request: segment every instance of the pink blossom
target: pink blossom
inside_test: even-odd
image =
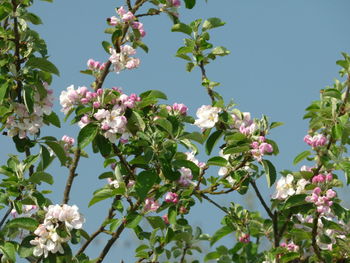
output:
[[[177,8],[178,7],[181,5],[181,1],[179,0],[167,0],[167,1],[169,5]]]
[[[94,102],[93,103],[93,107],[96,109],[100,107],[101,106],[100,102],[96,101]]]
[[[136,19],[136,18],[132,12],[128,11],[127,13],[123,14],[121,18],[122,18],[123,22],[129,22]]]
[[[181,206],[179,209],[180,214],[184,214],[188,213],[188,210],[185,208],[187,207]]]
[[[144,31],[143,23],[135,21],[132,24],[132,28],[135,29],[137,29],[139,32],[142,38],[143,37],[146,35],[145,29]]]
[[[75,142],[74,138],[70,137],[66,135],[64,135],[61,140],[68,144],[68,145],[72,146]]]
[[[250,241],[250,235],[248,234],[243,234],[243,232],[239,238],[239,242],[244,243],[249,243]]]
[[[261,145],[260,143],[259,149],[262,154],[269,153],[273,152],[273,149],[271,145],[267,143],[262,143]]]
[[[296,243],[295,245],[293,241],[289,242],[288,244],[284,242],[282,244],[281,242],[281,247],[283,247],[287,249],[288,251],[293,252],[297,252],[299,250],[299,246],[296,245]]]
[[[126,12],[123,6],[121,6],[121,7],[117,9],[117,13],[121,16],[124,16],[122,15],[126,14]]]
[[[165,197],[165,202],[170,203],[175,203],[175,204],[179,201],[178,196],[178,194],[177,193],[169,192],[168,192]]]
[[[328,189],[326,193],[326,197],[330,199],[331,199],[335,197],[337,196],[335,195],[337,195],[335,191],[331,189]]]
[[[180,174],[181,172],[180,180],[179,178],[178,182],[181,186],[186,187],[190,185],[193,177],[191,170],[189,168],[181,167],[181,169],[179,169]]]
[[[181,115],[185,115],[187,114],[187,110],[188,110],[187,106],[181,103],[180,104],[176,103],[174,103],[172,107],[173,111],[176,112],[180,113]]]
[[[304,138],[304,142],[305,142],[309,145],[313,147],[319,147],[325,145],[327,143],[327,139],[324,135],[320,134],[317,134],[313,136],[307,135]]]
[[[112,26],[115,26],[119,24],[119,19],[115,16],[113,16],[107,19],[108,23]]]
[[[329,172],[326,176],[326,181],[329,182],[333,180],[333,175],[330,173]]]
[[[145,201],[144,209],[146,213],[147,212],[153,211],[153,212],[157,211],[160,206],[160,204],[152,198],[146,198]]]

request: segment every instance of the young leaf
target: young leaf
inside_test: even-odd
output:
[[[221,19],[217,18],[210,18],[206,20],[205,20],[203,24],[203,31],[204,31],[225,25],[225,22],[221,21]]]
[[[98,126],[94,123],[89,123],[89,124],[82,128],[79,133],[78,138],[78,144],[81,149],[82,149],[92,142],[96,136],[98,132]]]
[[[268,160],[263,160],[262,162],[266,175],[267,183],[270,188],[274,183],[276,179],[276,170],[273,164]]]
[[[59,76],[59,72],[55,65],[46,59],[44,58],[32,57],[27,61],[26,66],[33,68],[36,68],[41,70],[44,71],[55,74],[55,75]]]
[[[191,36],[192,32],[192,28],[189,26],[183,23],[179,23],[174,25],[173,26],[171,30],[173,32],[181,32],[186,34],[190,36]]]
[[[228,161],[224,158],[219,156],[214,156],[216,157],[213,157],[208,160],[206,164],[208,165],[212,165],[224,167],[227,165]]]
[[[93,197],[89,203],[89,207],[96,203],[101,201],[115,196],[118,194],[120,194],[118,190],[119,189],[102,188],[94,193]]]
[[[35,172],[29,179],[29,181],[34,183],[39,184],[42,182],[45,182],[52,185],[54,182],[52,175],[49,174],[45,172]]]
[[[217,230],[211,238],[210,240],[210,244],[211,246],[213,245],[219,240],[225,236],[233,232],[233,231],[230,227],[226,226],[223,227]]]
[[[305,151],[296,156],[293,162],[294,166],[295,165],[310,155],[311,155],[311,152],[309,151]]]
[[[63,148],[59,143],[52,141],[46,141],[45,143],[49,146],[58,158],[60,161],[62,166],[64,166],[66,163],[67,157],[65,152]]]
[[[135,190],[137,195],[142,199],[144,199],[149,191],[151,189],[158,178],[158,174],[151,170],[149,171],[143,171],[137,176],[136,181]]]
[[[218,130],[216,131],[210,135],[206,142],[205,148],[207,155],[210,155],[214,147],[220,139],[223,134],[224,133],[220,130]]]
[[[6,227],[11,228],[19,228],[26,229],[32,231],[33,231],[38,227],[39,223],[35,219],[27,217],[19,217],[21,218],[17,218],[13,219],[6,224]]]
[[[185,7],[189,9],[191,9],[195,6],[196,2],[196,0],[185,0]]]

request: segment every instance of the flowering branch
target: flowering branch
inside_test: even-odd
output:
[[[324,263],[325,262],[322,256],[316,240],[318,225],[319,218],[319,214],[317,213],[313,220],[312,237],[312,246],[317,257],[320,261],[320,263]]]

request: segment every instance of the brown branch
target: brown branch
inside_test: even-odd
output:
[[[202,193],[199,195],[208,201],[221,210],[225,213],[227,214],[228,212],[226,208],[224,207],[223,207],[217,203],[213,200],[209,198],[209,197]]]
[[[126,4],[127,4],[129,10],[132,10],[132,8],[130,0],[126,0]]]
[[[180,261],[180,263],[184,263],[185,262],[185,258],[187,251],[190,247],[186,244],[185,243],[185,247],[184,247]]]
[[[207,76],[206,75],[206,71],[204,66],[204,62],[202,60],[199,65],[199,67],[201,70],[202,77],[202,81],[208,80]],[[209,85],[205,88],[207,88],[207,92],[213,104],[215,102],[215,98],[212,90],[209,86]]]
[[[85,250],[96,237],[105,230],[103,223],[108,220],[113,218],[114,216],[114,212],[115,210],[113,206],[116,201],[120,200],[121,196],[117,196],[113,199],[112,204],[105,219],[101,225],[90,237],[82,246],[78,251],[76,254],[76,256],[77,256],[85,251]]]
[[[136,15],[137,18],[147,16],[152,16],[159,15],[161,12],[159,10],[155,11],[155,9],[153,13],[147,13]]]
[[[133,168],[130,165],[125,158],[122,153],[119,149],[114,143],[113,145],[113,150],[115,154],[116,154],[120,161],[125,167],[127,170],[129,174],[129,178],[131,176],[133,176],[134,172]],[[128,183],[127,181],[126,184]]]
[[[78,165],[79,159],[80,161],[81,150],[78,146],[75,152],[73,162],[70,167],[69,171],[69,175],[67,180],[66,185],[64,192],[64,195],[62,203],[65,204],[67,204],[69,200],[69,197],[70,193],[74,178],[77,176],[76,171]]]
[[[258,198],[260,202],[263,206],[265,210],[271,219],[275,218],[274,217],[274,215],[271,210],[267,205],[260,192],[254,180],[250,180],[250,182],[252,186],[255,191]]]

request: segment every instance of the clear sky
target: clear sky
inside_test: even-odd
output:
[[[181,19],[187,23],[198,18],[219,17],[228,23],[222,28],[213,30],[211,41],[216,45],[223,45],[231,51],[231,56],[216,59],[207,69],[209,78],[222,84],[218,89],[228,102],[232,97],[241,111],[251,111],[252,116],[259,118],[264,113],[273,121],[283,121],[285,125],[272,131],[271,137],[279,143],[280,155],[271,159],[279,170],[288,168],[293,170],[292,161],[296,155],[307,148],[302,139],[307,131],[307,122],[302,120],[304,110],[312,100],[319,99],[319,89],[331,84],[339,69],[334,62],[341,58],[340,51],[350,52],[349,15],[350,1],[346,0],[208,0],[207,4],[202,0],[197,0],[198,4],[192,11],[180,7]],[[114,8],[122,5],[124,1],[62,0],[51,3],[37,1],[32,10],[42,18],[44,25],[35,28],[47,42],[51,59],[59,69],[62,75],[54,80],[52,86],[57,98],[62,90],[72,84],[79,86],[89,85],[94,79],[78,72],[86,68],[86,61],[91,58],[105,62],[108,58],[101,46],[101,41],[109,38],[103,32],[106,27],[106,18],[115,15]],[[182,43],[183,34],[170,32],[171,21],[164,15],[142,19],[147,35],[143,41],[151,48],[147,55],[141,50],[137,52],[141,60],[140,69],[109,75],[104,87],[121,86],[126,93],[140,93],[147,89],[159,89],[168,94],[170,104],[177,102],[186,104],[190,109],[190,113],[194,115],[197,108],[210,102],[208,97],[200,85],[200,74],[197,69],[192,73],[185,72],[185,62],[173,56]],[[94,231],[105,216],[109,202],[102,202],[88,209],[87,204],[97,186],[106,183],[97,179],[98,175],[104,171],[101,158],[91,154],[91,158],[81,161],[70,201],[78,205],[87,218],[86,229],[90,232]],[[189,221],[203,227],[204,232],[212,233],[218,228],[220,219],[224,215],[207,204],[203,204],[194,209]],[[105,262],[133,262],[131,256],[136,245],[136,240],[133,233],[125,231],[123,239],[119,241]],[[54,202],[60,202],[68,171],[56,164],[50,170],[56,179],[55,193],[51,196]],[[65,125],[63,129],[46,128],[42,133],[55,135],[59,138],[65,134],[76,137],[79,128]],[[10,138],[0,137],[2,164],[6,161],[8,153],[16,153]],[[100,239],[88,252],[93,258],[106,241]],[[238,202],[242,200],[235,193],[227,197],[217,199],[226,205],[231,201]],[[55,105],[56,113],[61,108],[57,99]],[[209,158],[202,154],[199,159],[205,161]],[[264,187],[267,200],[270,192]],[[264,177],[258,184],[266,185]]]

